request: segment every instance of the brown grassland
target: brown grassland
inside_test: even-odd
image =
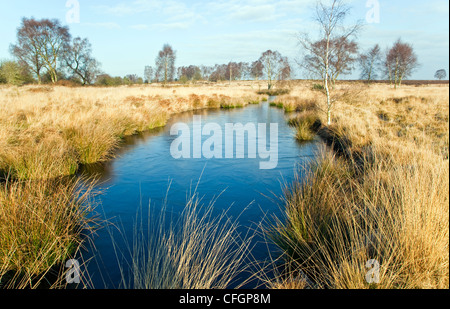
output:
[[[266,230],[285,253],[284,260],[290,272],[282,272],[278,278],[266,283],[273,288],[309,287],[318,288],[449,288],[449,164],[448,157],[449,135],[449,85],[406,85],[396,90],[385,84],[366,85],[358,82],[336,84],[332,126],[324,126],[325,114],[321,112],[324,95],[309,81],[293,81],[285,85],[291,93],[278,96],[274,105],[285,110],[290,124],[296,127],[298,141],[321,139],[325,142],[324,150],[308,170],[306,178],[298,180],[286,188],[283,207],[286,216]],[[52,268],[61,264],[79,248],[89,206],[90,185],[80,197],[76,191],[80,184],[63,176],[74,175],[80,165],[112,159],[124,136],[164,125],[172,115],[184,111],[203,108],[233,108],[259,102],[268,96],[256,94],[260,87],[257,82],[235,82],[231,86],[214,84],[185,87],[178,86],[162,87],[155,85],[117,87],[113,88],[32,86],[0,88],[0,269],[0,287],[37,287]],[[379,284],[367,284],[368,260],[377,260],[380,265]]]
[[[277,287],[297,285],[301,281],[303,286],[337,288],[449,288],[449,164],[448,157],[449,135],[449,85],[429,85],[407,86],[395,90],[384,84],[371,85],[339,83],[334,91],[336,100],[333,112],[334,123],[329,127],[321,126],[327,120],[320,111],[321,98],[310,89],[297,87],[288,96],[277,98],[287,112],[298,111],[289,121],[298,128],[298,140],[310,139],[315,133],[322,138],[332,151],[324,151],[308,170],[306,178],[293,183],[285,191],[285,217],[269,230],[272,237],[286,253],[287,268],[296,270],[283,275],[271,285]],[[370,260],[380,263],[379,276],[366,278],[371,267],[367,264]]]

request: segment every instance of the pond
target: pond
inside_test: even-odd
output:
[[[100,206],[97,210],[101,217],[110,223],[109,227],[98,230],[93,239],[82,253],[90,280],[90,286],[96,288],[119,288],[125,276],[118,265],[122,265],[122,270],[127,268],[127,258],[116,250],[125,252],[132,241],[138,213],[144,216],[148,215],[147,209],[149,204],[157,208],[165,205],[171,212],[180,213],[185,206],[189,193],[195,189],[205,204],[217,197],[214,207],[216,211],[228,210],[228,215],[238,219],[241,229],[254,230],[262,220],[269,221],[275,216],[281,216],[279,198],[282,194],[284,185],[292,182],[299,167],[315,157],[318,144],[313,142],[300,144],[295,140],[293,128],[287,126],[286,117],[282,109],[270,107],[268,103],[262,103],[238,109],[222,110],[202,110],[175,115],[165,127],[127,138],[126,143],[119,150],[115,159],[94,170],[87,168],[83,172],[100,174],[98,189],[104,192],[97,197]],[[207,159],[205,154],[188,158],[176,158],[171,151],[171,147],[180,135],[171,135],[171,128],[177,123],[182,123],[189,128],[193,139],[199,136],[195,131],[200,119],[203,127],[212,124],[225,130],[227,124],[252,124],[259,134],[258,128],[266,124],[267,150],[271,147],[270,140],[274,141],[270,124],[277,124],[277,162],[271,168],[261,169],[261,162],[269,161],[268,157],[263,158],[257,150],[256,157],[251,154],[252,134],[247,132],[244,139],[234,138],[233,158],[227,158],[225,148],[221,159],[219,156]],[[253,240],[255,246],[251,254],[258,260],[268,259],[268,250],[272,247],[266,245],[258,234]],[[244,154],[236,154],[238,144],[245,140]],[[212,136],[202,135],[202,145]],[[195,153],[195,144],[193,146],[190,153]],[[262,136],[257,136],[258,144]]]

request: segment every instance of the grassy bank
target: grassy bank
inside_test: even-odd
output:
[[[285,190],[285,217],[272,227],[270,234],[285,254],[286,269],[290,270],[271,285],[278,287],[289,287],[300,281],[304,287],[327,288],[448,288],[449,284],[449,192],[449,163],[448,158],[449,126],[448,86],[442,87],[429,86],[419,87],[406,86],[396,91],[385,85],[375,85],[370,87],[354,85],[353,94],[346,85],[335,91],[342,92],[334,110],[334,123],[330,126],[313,127],[311,119],[320,118],[325,120],[320,112],[300,112],[289,120],[301,131],[308,129],[311,134],[318,134],[328,147],[307,172],[305,178],[294,183]],[[374,260],[379,264],[379,278],[370,277]],[[299,94],[314,95],[305,85],[304,89],[296,88]]]

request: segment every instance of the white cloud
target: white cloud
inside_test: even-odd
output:
[[[207,5],[207,11],[211,15],[218,15],[228,20],[233,20],[243,22],[265,22],[273,20],[278,20],[285,16],[299,15],[309,9],[313,0],[283,0],[279,1],[257,0],[247,0],[243,1],[237,0],[223,0],[219,1],[216,1]]]
[[[229,15],[231,19],[248,22],[261,22],[273,20],[277,19],[277,15],[275,14],[276,10],[274,5],[262,5],[255,7],[247,5],[245,6],[240,6],[233,9],[233,11]]]
[[[148,25],[144,24],[138,24],[134,25],[131,25],[129,28],[136,30],[148,30],[150,27]]]
[[[151,29],[162,31],[177,30],[181,30],[189,28],[191,24],[190,22],[174,22],[172,23],[161,23],[153,24],[151,25]]]
[[[196,12],[195,7],[190,7],[183,2],[171,0],[167,1],[159,0],[137,0],[128,3],[123,2],[113,5],[96,6],[104,13],[110,15],[122,17],[127,16],[141,15],[145,18],[149,15],[151,15],[152,24],[143,23],[130,25],[128,29],[139,30],[158,30],[165,31],[179,29],[187,29],[197,21],[203,20],[202,16]]]
[[[82,23],[82,25],[92,27],[108,29],[121,29],[121,26],[118,24],[114,22],[106,22],[92,23],[88,22],[86,23]]]
[[[101,12],[111,15],[119,16],[123,16],[149,12],[155,11],[160,9],[164,2],[159,0],[136,0],[132,2],[122,2],[112,6],[108,5],[104,5],[96,6]]]

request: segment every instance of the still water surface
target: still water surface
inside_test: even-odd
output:
[[[228,215],[238,218],[242,229],[254,229],[262,219],[269,220],[274,216],[281,216],[280,206],[277,197],[282,196],[283,184],[292,182],[300,166],[304,165],[316,155],[317,143],[307,143],[299,144],[294,137],[294,130],[287,125],[284,111],[270,106],[267,102],[232,110],[203,110],[175,115],[164,128],[127,138],[127,143],[117,152],[117,158],[90,173],[100,173],[101,181],[97,188],[105,192],[97,198],[100,205],[97,210],[102,218],[111,223],[109,228],[100,229],[93,238],[93,242],[82,252],[93,288],[120,288],[124,274],[120,272],[119,263],[127,274],[127,256],[115,251],[111,235],[113,234],[116,249],[126,252],[125,237],[127,244],[132,245],[137,213],[143,209],[142,215],[149,215],[145,211],[150,203],[153,207],[162,207],[166,198],[167,209],[175,213],[181,213],[185,205],[188,194],[196,187],[198,193],[206,204],[220,194],[214,206],[217,211],[228,210]],[[278,165],[274,170],[260,170],[261,158],[249,159],[246,154],[245,159],[175,159],[171,156],[170,147],[176,136],[170,136],[170,129],[173,124],[180,122],[187,123],[192,131],[193,115],[201,115],[202,123],[218,123],[223,129],[226,123],[254,123],[257,129],[259,124],[266,123],[268,130],[271,123],[278,123]],[[256,245],[252,253],[256,259],[263,260],[268,257],[267,246],[261,243],[262,238],[254,237]]]

